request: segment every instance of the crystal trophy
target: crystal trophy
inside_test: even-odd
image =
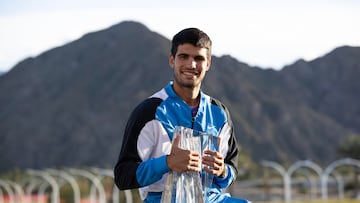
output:
[[[213,175],[206,172],[203,170],[200,172],[194,171],[190,171],[179,173],[172,171],[167,174],[164,191],[162,196],[161,203],[202,203],[206,202],[208,188],[210,188],[213,181]],[[201,156],[200,159],[204,154],[204,150],[211,150],[218,151],[218,138],[210,134],[198,131],[188,128],[180,126],[176,126],[174,132],[174,136],[180,136],[180,140],[179,147],[183,149],[198,151]]]

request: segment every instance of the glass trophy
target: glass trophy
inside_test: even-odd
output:
[[[210,188],[213,181],[213,175],[206,172],[203,169],[201,172],[191,171],[180,173],[174,172],[172,171],[167,174],[164,191],[162,196],[161,203],[202,203],[206,202],[207,194],[208,189]],[[188,128],[180,126],[176,126],[174,130],[174,136],[181,136],[180,140],[179,147],[183,149],[198,151],[201,156],[209,156],[203,154],[204,150],[210,150],[217,151],[219,142],[218,143],[218,138],[210,134],[208,134]]]

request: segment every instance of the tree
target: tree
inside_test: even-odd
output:
[[[360,160],[360,135],[355,135],[355,134],[347,137],[344,141],[339,147],[338,149],[338,153],[344,156],[355,159]],[[358,177],[360,172],[360,170],[357,166],[355,169],[354,183],[355,187],[355,194],[359,194],[358,193],[360,186]]]
[[[348,136],[340,146],[339,145],[338,152],[339,154],[344,156],[347,157],[360,160],[360,135],[353,134],[353,135]]]

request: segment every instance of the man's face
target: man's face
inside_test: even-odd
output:
[[[174,70],[174,82],[178,85],[183,87],[192,88],[200,86],[202,81],[205,76],[207,70],[209,70],[211,61],[208,57],[208,51],[206,48],[202,48],[196,47],[188,43],[186,43],[178,46],[176,56],[170,55],[169,60],[169,64]]]

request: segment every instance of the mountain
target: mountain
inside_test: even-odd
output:
[[[255,160],[267,159],[282,162],[303,159],[311,159],[320,163],[328,163],[336,158],[336,147],[346,136],[359,132],[360,109],[359,108],[360,94],[356,94],[359,90],[360,84],[358,79],[360,67],[360,49],[352,47],[341,47],[322,57],[310,62],[300,60],[292,65],[285,67],[280,71],[262,69],[248,66],[237,61],[229,56],[220,58],[212,67],[213,75],[209,75],[204,85],[213,94],[225,101],[232,110],[234,122],[238,127],[236,131],[238,135],[238,139],[244,148],[248,150]],[[345,122],[346,118],[353,122]],[[214,90],[213,84],[218,84]],[[211,78],[216,75],[216,79]]]
[[[79,39],[64,45],[47,51],[36,57],[23,60],[5,74],[0,76],[0,154],[0,171],[15,168],[27,168],[96,166],[113,167],[121,147],[123,130],[131,110],[141,101],[168,83],[172,76],[168,63],[170,40],[137,22],[125,21],[103,30],[87,34]],[[250,66],[230,56],[213,56],[211,68],[203,84],[203,91],[221,100],[230,108],[237,138],[242,149],[248,151],[254,160],[293,161],[299,159],[311,159],[322,163],[332,161],[336,158],[336,147],[348,134],[360,132],[360,96],[359,91],[360,47],[340,47],[321,57],[309,62],[301,60],[278,71]]]

